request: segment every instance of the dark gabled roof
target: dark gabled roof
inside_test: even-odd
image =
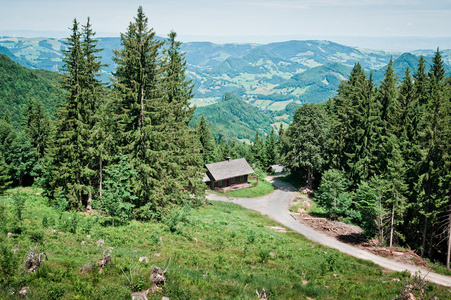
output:
[[[241,159],[229,160],[205,165],[211,176],[214,181],[222,180],[250,174],[254,172],[248,163],[244,158],[239,158]]]

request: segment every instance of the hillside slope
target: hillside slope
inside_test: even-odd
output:
[[[57,74],[49,71],[41,70],[34,70],[28,69],[14,62],[5,55],[0,53],[0,117],[3,118],[6,113],[8,113],[14,126],[18,126],[22,122],[23,111],[29,100],[33,98],[42,102],[46,110],[50,113],[54,111],[57,101],[59,101],[57,94],[61,92],[57,86],[58,84]]]
[[[197,123],[202,115],[205,117],[210,124],[211,131],[219,137],[222,137],[226,140],[230,140],[234,137],[241,139],[250,139],[254,138],[256,130],[269,134],[271,130],[271,123],[273,123],[273,118],[269,112],[263,111],[256,107],[245,102],[236,96],[230,93],[226,93],[220,102],[207,106],[197,108],[194,113],[195,116],[191,122]]]

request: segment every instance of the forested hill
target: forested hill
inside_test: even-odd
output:
[[[28,69],[14,62],[4,54],[0,54],[0,117],[3,118],[5,113],[8,113],[13,125],[18,126],[21,122],[23,115],[23,111],[30,99],[38,100],[42,103],[46,110],[50,113],[54,110],[58,97],[57,95],[60,91],[57,86],[57,74],[53,72],[42,70],[34,70]]]
[[[256,107],[245,102],[236,96],[230,93],[226,93],[220,102],[207,106],[197,108],[194,113],[195,116],[192,121],[194,123],[198,123],[202,114],[209,121],[211,131],[224,139],[229,141],[235,138],[251,140],[255,135],[255,131],[258,130],[268,134],[271,132],[271,125],[274,121],[271,112],[263,111]]]

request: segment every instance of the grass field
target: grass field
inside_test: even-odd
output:
[[[110,219],[97,214],[87,215],[70,212],[60,212],[51,206],[46,198],[38,194],[41,190],[29,189],[19,194],[19,189],[8,191],[13,197],[5,196],[0,198],[0,285],[0,299],[15,299],[20,287],[29,286],[28,299],[130,299],[130,292],[149,288],[149,274],[154,266],[167,268],[167,284],[155,294],[149,294],[148,299],[161,299],[163,295],[173,299],[257,299],[256,292],[265,288],[269,299],[393,299],[400,294],[407,282],[407,273],[388,273],[372,263],[347,256],[309,241],[299,234],[288,232],[277,232],[269,227],[280,225],[263,216],[230,203],[213,202],[213,205],[192,209],[187,207],[172,210],[161,222],[147,222],[135,221],[125,224],[116,221],[113,228]],[[34,273],[25,272],[24,261],[29,248],[46,253],[48,258]],[[436,295],[440,299],[450,299],[449,295],[443,287],[427,284],[425,299]],[[97,264],[103,253],[111,253],[111,263],[101,271]],[[25,200],[20,220],[18,214],[20,198]],[[92,268],[84,272],[79,269],[91,263]],[[138,262],[139,257],[149,257],[149,262]],[[5,233],[14,231],[18,233],[8,238]]]

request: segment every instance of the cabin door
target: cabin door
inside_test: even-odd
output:
[[[230,179],[227,179],[226,182],[226,186],[230,186]]]

